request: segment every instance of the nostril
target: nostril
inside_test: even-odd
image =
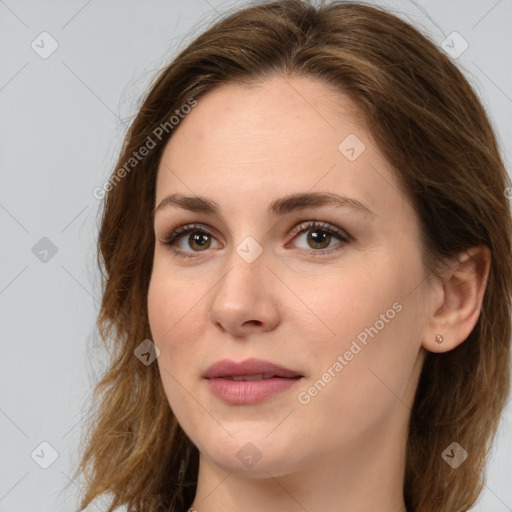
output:
[[[248,324],[250,325],[254,325],[258,326],[263,324],[262,323],[261,321],[254,320],[250,320],[245,322],[244,321],[244,325]]]

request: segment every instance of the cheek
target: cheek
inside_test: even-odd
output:
[[[162,341],[174,338],[174,333],[188,323],[192,317],[197,318],[197,310],[200,306],[201,292],[195,281],[186,280],[170,267],[165,265],[161,258],[156,258],[148,290],[148,314],[151,330],[155,339]]]
[[[317,360],[324,361],[327,354],[332,358],[333,353],[342,353],[349,348],[352,341],[359,335],[364,339],[365,330],[380,321],[380,315],[389,310],[388,316],[394,316],[393,304],[400,298],[400,282],[385,264],[373,265],[373,269],[342,271],[303,283],[303,287],[294,289],[298,297],[305,297],[307,306],[302,305],[302,315],[297,314],[294,322],[300,323],[300,331],[307,335],[303,338],[310,341],[312,350],[317,356]]]
[[[153,341],[161,351],[157,360],[164,389],[169,403],[175,415],[179,418],[188,417],[187,397],[183,392],[182,386],[185,382],[186,375],[191,369],[192,348],[193,344],[186,342],[190,340],[190,335],[186,333],[187,319],[187,312],[191,313],[189,301],[194,298],[187,296],[186,288],[180,285],[180,281],[174,277],[164,276],[154,270],[148,290],[148,316]]]
[[[159,277],[157,273],[153,272],[148,291],[148,315],[151,331],[155,342],[160,341],[165,337],[165,333],[170,330],[177,319],[179,314],[177,310],[178,304],[171,304],[170,298],[176,294],[177,290],[170,287],[170,283]]]
[[[161,351],[158,361],[163,381],[169,389],[175,385],[174,377],[180,382],[184,379],[190,379],[193,371],[197,371],[201,365],[204,354],[197,352],[197,342],[206,333],[208,317],[206,309],[208,287],[203,285],[205,281],[200,279],[187,279],[166,266],[161,264],[155,266],[151,279],[148,291],[148,315],[153,341]]]
[[[166,276],[162,278],[159,274],[154,272],[150,282],[148,293],[148,318],[153,341],[161,351],[157,361],[159,365],[164,385],[169,396],[168,386],[174,382],[170,375],[175,375],[175,366],[180,367],[179,362],[183,356],[187,345],[181,341],[188,337],[181,330],[184,324],[183,320],[187,318],[187,300],[183,300],[183,291],[176,280]]]
[[[352,410],[357,411],[356,402],[366,403],[370,409],[380,410],[386,397],[393,400],[393,389],[400,397],[420,349],[420,328],[417,315],[418,304],[416,296],[410,293],[420,274],[415,272],[408,275],[400,271],[400,265],[393,264],[392,258],[383,257],[366,271],[345,273],[342,278],[331,279],[323,291],[318,287],[308,291],[308,305],[316,314],[297,316],[297,329],[306,334],[303,339],[307,346],[303,346],[314,369],[309,379],[309,384],[319,381],[317,388],[322,389],[322,397],[317,403],[324,402],[325,408],[330,403],[343,409],[345,414]],[[325,394],[323,390],[323,382],[329,382],[325,387],[331,390]],[[337,375],[333,379],[328,371]]]

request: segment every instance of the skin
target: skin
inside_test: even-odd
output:
[[[491,257],[485,247],[474,248],[450,263],[442,279],[427,280],[421,258],[417,216],[401,191],[390,167],[376,147],[352,100],[314,78],[275,76],[252,86],[224,84],[198,100],[198,105],[183,119],[165,148],[157,175],[156,206],[169,193],[206,196],[219,204],[220,214],[194,213],[172,205],[155,214],[155,252],[148,298],[148,310],[153,340],[161,352],[157,360],[168,401],[185,432],[200,450],[200,465],[197,494],[192,506],[199,512],[272,511],[405,511],[403,496],[405,449],[410,411],[426,351],[446,352],[464,341],[478,320]],[[298,371],[304,377],[291,389],[255,405],[227,405],[212,394],[202,375],[213,362],[226,358],[238,361],[251,357],[262,358]],[[359,200],[375,214],[370,217],[349,209],[323,206],[272,217],[266,211],[270,201],[296,192],[330,192]],[[362,349],[305,405],[298,400],[298,393],[308,389],[343,355],[364,329],[374,325],[396,302],[402,307]],[[177,248],[197,257],[191,260],[177,255],[162,241],[174,227],[196,222],[214,230],[206,249],[190,243],[189,234],[182,235]],[[347,232],[353,239],[345,243],[333,235],[330,242],[312,246],[307,237],[315,228],[292,234],[298,223],[320,220]],[[352,162],[337,147],[351,133],[365,144],[365,150]],[[250,264],[235,249],[248,236],[255,238],[263,252]],[[243,464],[236,454],[250,441],[262,457],[251,468]],[[446,338],[441,346],[434,341],[438,332]]]

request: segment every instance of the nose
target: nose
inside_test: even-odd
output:
[[[247,263],[235,250],[227,265],[228,270],[213,289],[209,317],[211,323],[223,332],[227,332],[237,337],[242,337],[254,333],[274,330],[279,323],[279,315],[277,295],[275,291],[278,285],[278,281],[271,270],[267,266],[264,250],[254,261]]]

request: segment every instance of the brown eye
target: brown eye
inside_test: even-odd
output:
[[[211,238],[209,234],[200,232],[201,233],[193,233],[189,236],[187,241],[190,248],[200,251],[204,250],[209,248],[211,244]]]
[[[352,242],[352,238],[348,234],[337,227],[324,222],[314,221],[310,221],[299,224],[293,231],[294,236],[293,241],[293,245],[297,247],[309,255],[318,256],[329,254],[338,250],[348,243]],[[303,239],[306,246],[301,247],[298,243]],[[331,244],[337,240],[338,244]]]
[[[178,227],[172,231],[163,239],[161,243],[167,246],[175,253],[175,257],[194,258],[196,253],[204,252],[212,247],[212,241],[216,241],[215,237],[203,226],[199,224],[192,224]]]
[[[324,249],[328,247],[332,237],[329,233],[324,230],[309,230],[307,237],[307,241],[309,245],[313,248],[318,249]]]

